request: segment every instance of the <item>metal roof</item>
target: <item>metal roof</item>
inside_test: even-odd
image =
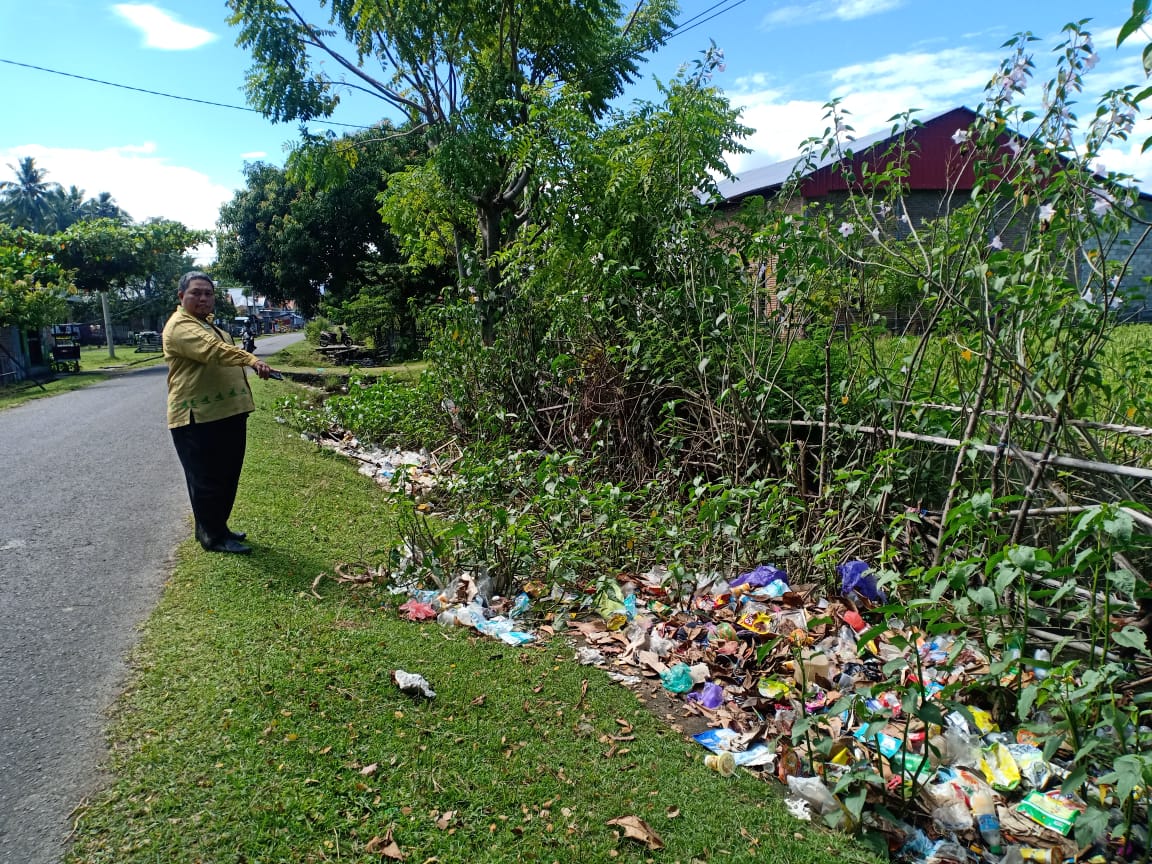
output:
[[[802,156],[792,159],[745,171],[732,180],[718,181],[717,189],[722,200],[728,203],[753,194],[774,192],[786,182],[796,168],[804,162]],[[875,146],[895,139],[904,134],[903,130],[888,130],[868,134],[844,143],[844,154],[858,155]],[[961,107],[946,110],[923,118],[916,118],[921,126],[927,126],[954,112],[966,112],[973,120],[977,115],[969,109]],[[840,162],[840,154],[830,153],[826,157],[814,160],[805,172],[805,176],[809,176],[819,170]]]

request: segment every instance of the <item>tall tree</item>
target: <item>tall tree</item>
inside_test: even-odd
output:
[[[9,225],[45,234],[53,228],[52,200],[54,192],[59,188],[58,184],[46,180],[48,171],[36,167],[34,157],[23,157],[16,166],[8,165],[15,173],[15,180],[0,181],[0,209]]]
[[[379,213],[377,199],[396,172],[424,156],[418,136],[386,138],[396,130],[384,126],[303,149],[293,156],[293,164],[305,160],[328,160],[327,167],[314,166],[309,172],[281,169],[261,162],[246,166],[246,186],[221,208],[217,237],[217,270],[273,301],[295,300],[303,313],[310,314],[319,307],[322,290],[328,304],[346,302],[366,286],[375,286],[379,273],[388,273],[388,283],[404,282],[408,275],[393,267],[402,259]],[[354,160],[326,159],[342,149],[354,153]],[[428,278],[412,273],[413,285],[424,285]],[[401,284],[395,298],[414,294]],[[325,182],[319,185],[309,179],[323,173]],[[406,308],[397,300],[398,309]]]
[[[104,313],[110,358],[115,356],[112,339],[111,318],[108,303],[108,292],[114,288],[124,289],[132,280],[146,279],[169,264],[171,257],[211,239],[208,232],[190,230],[178,222],[158,220],[141,225],[124,225],[112,218],[80,221],[55,238],[59,248],[57,255],[59,261],[75,271],[74,284],[79,290],[100,292]]]
[[[85,191],[72,184],[66,191],[63,187],[57,187],[53,192],[51,198],[51,209],[53,216],[53,231],[58,232],[63,231],[84,217]]]
[[[57,245],[52,239],[19,228],[15,229],[0,225],[0,327],[16,326],[23,330],[41,328],[60,318],[66,309],[65,296],[74,290],[70,280],[71,273],[56,259]]]
[[[666,38],[676,8],[674,0],[639,0],[627,16],[617,0],[541,3],[536,0],[444,0],[438,2],[366,3],[361,0],[320,0],[337,30],[323,29],[305,19],[290,0],[229,0],[231,23],[241,28],[237,43],[251,50],[255,63],[247,78],[248,99],[272,120],[305,120],[330,114],[339,102],[338,90],[347,85],[379,97],[386,106],[428,130],[427,139],[445,187],[475,208],[474,231],[455,237],[462,278],[477,270],[482,276],[476,288],[485,338],[490,341],[495,320],[504,301],[499,255],[527,219],[537,190],[532,159],[518,144],[522,129],[541,122],[537,111],[551,90],[562,84],[581,96],[581,110],[598,117],[636,74],[642,57]],[[340,83],[316,68],[318,57],[333,61],[352,81]]]
[[[85,219],[112,219],[126,225],[132,221],[128,213],[122,210],[109,192],[101,192],[97,197],[86,200],[82,208]]]

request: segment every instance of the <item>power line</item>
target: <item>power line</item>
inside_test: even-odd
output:
[[[258,109],[179,95],[100,79],[4,58],[0,58],[0,63],[112,87],[171,99],[233,110],[262,114]],[[720,0],[675,27],[662,39],[655,42],[652,47],[667,41],[706,23],[742,5],[748,0],[735,0],[725,7],[729,0]],[[319,125],[334,126],[359,129],[368,129],[373,127],[357,124],[350,124],[327,120],[314,119],[309,122]],[[707,17],[703,17],[714,10],[719,10]]]
[[[12,60],[0,57],[0,63],[21,67],[121,89],[188,102],[229,109],[261,114],[260,110],[245,106],[240,106],[183,96],[104,80]],[[326,120],[315,119],[307,122],[325,125],[364,129],[372,128],[371,126],[343,123]]]
[[[726,0],[721,1],[706,9],[684,22],[672,30],[665,40],[670,39],[680,35],[706,23],[736,8],[748,0],[736,0],[725,8],[721,9],[714,14],[702,20],[698,20],[702,16],[723,5]]]
[[[668,38],[690,29],[689,25],[721,6],[731,0],[720,0],[692,17],[685,20],[676,25],[670,33]],[[718,14],[729,10],[722,10]],[[706,23],[702,21],[698,23]]]

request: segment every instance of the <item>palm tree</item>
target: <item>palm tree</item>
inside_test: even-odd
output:
[[[85,191],[72,184],[66,192],[61,186],[54,190],[51,199],[51,207],[54,218],[54,229],[58,232],[64,231],[69,227],[84,218]]]
[[[121,209],[109,192],[102,192],[95,198],[88,199],[84,205],[84,218],[90,219],[101,218],[110,218],[125,224],[132,222],[130,215]]]
[[[48,171],[36,168],[33,156],[20,159],[17,166],[8,165],[15,173],[16,181],[0,181],[0,207],[7,222],[15,227],[21,227],[40,233],[52,229],[54,221],[51,204],[52,194],[60,185],[45,180]]]

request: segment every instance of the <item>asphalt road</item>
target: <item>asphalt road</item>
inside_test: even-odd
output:
[[[106,753],[103,731],[107,712],[126,680],[126,658],[171,569],[173,549],[192,532],[184,479],[165,423],[165,366],[159,365],[128,372],[93,386],[0,411],[0,755],[0,864],[54,864],[60,860],[70,825],[69,814],[105,781],[100,769]],[[266,355],[302,338],[302,333],[261,338],[256,353]]]

